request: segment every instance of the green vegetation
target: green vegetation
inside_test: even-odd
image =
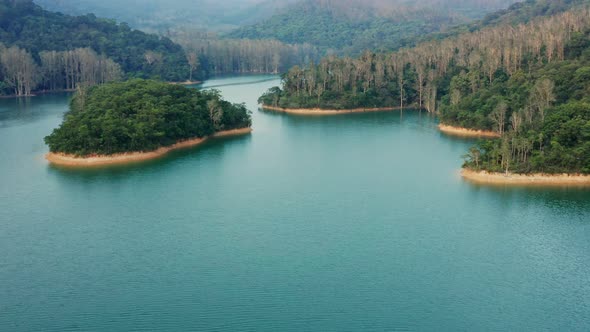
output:
[[[445,31],[423,36],[418,41],[426,41],[434,39],[440,40],[446,38],[455,37],[463,33],[474,32],[485,28],[510,25],[515,26],[519,24],[529,23],[531,20],[556,15],[588,3],[588,0],[528,0],[517,2],[513,4],[506,9],[495,11],[486,15],[483,19],[468,23],[455,26]]]
[[[482,17],[490,8],[497,9],[514,1],[495,0],[462,2],[450,0],[442,4],[436,1],[422,1],[411,4],[403,1],[381,1],[373,0],[340,2],[336,1],[306,0],[298,2],[282,12],[262,22],[235,30],[227,35],[232,38],[277,39],[286,43],[310,43],[325,52],[349,55],[360,55],[364,50],[381,51],[389,51],[413,45],[420,37],[466,22],[470,19],[464,15]]]
[[[97,18],[93,15],[79,16],[75,17],[46,11],[29,0],[0,0],[0,40],[2,44],[0,51],[12,49],[11,53],[4,56],[4,66],[0,73],[0,94],[16,94],[27,95],[36,90],[54,90],[75,88],[79,84],[92,84],[115,79],[119,76],[121,71],[128,77],[155,78],[170,81],[183,81],[189,78],[189,68],[184,50],[169,39],[131,29],[125,24],[117,24],[113,21]],[[7,72],[18,66],[22,69],[15,75],[20,82],[15,82]],[[94,74],[96,66],[102,74]],[[27,85],[21,89],[17,85]],[[91,75],[87,82],[83,80]]]
[[[36,3],[51,11],[57,11],[73,15],[83,15],[89,13],[94,13],[99,16],[115,19],[118,21],[125,22],[136,28],[148,31],[162,32],[180,25],[195,28],[205,28],[216,31],[227,31],[242,25],[254,23],[273,14],[277,7],[282,7],[285,0],[280,1],[270,0],[241,0],[221,1],[199,0],[143,0],[134,2],[115,0],[35,0]]]
[[[220,37],[216,34],[185,28],[173,30],[168,34],[186,50],[190,65],[205,73],[205,76],[228,73],[278,73],[287,71],[292,66],[319,59],[319,55],[317,49],[309,44],[293,45],[274,40],[229,39]],[[197,60],[192,63],[192,59]]]
[[[170,39],[132,29],[124,23],[118,25],[115,21],[98,18],[91,14],[83,16],[69,16],[44,10],[29,0],[0,0],[0,95],[28,96],[38,91],[74,90],[79,86],[88,86],[118,80],[122,78],[145,78],[176,82],[181,81],[200,81],[214,74],[237,73],[274,73],[286,70],[293,65],[305,63],[317,57],[317,50],[309,45],[288,45],[275,40],[238,40],[220,39],[214,35],[187,28],[183,29],[167,30],[167,35],[182,44],[184,48]]]
[[[411,42],[411,38],[439,30],[442,25],[453,24],[453,19],[447,16],[439,16],[429,12],[427,20],[416,16],[411,19],[380,17],[367,14],[367,18],[359,19],[350,18],[316,2],[297,4],[284,13],[276,15],[261,23],[240,28],[229,33],[227,37],[236,38],[261,39],[277,39],[286,43],[297,44],[309,43],[317,47],[324,52],[330,51],[345,54],[357,54],[367,49],[386,51],[404,46]]]
[[[64,123],[45,139],[51,152],[55,152],[85,156],[96,154],[105,155],[127,152],[151,151],[163,146],[168,146],[182,140],[208,136],[218,131],[249,127],[251,123],[250,114],[243,104],[232,104],[222,99],[217,91],[203,91],[149,80],[135,79],[125,82],[110,83],[92,87],[87,90],[80,90],[71,101],[70,110],[65,116]]]
[[[469,150],[464,167],[476,170],[483,170],[495,172],[509,172],[526,174],[533,173],[559,174],[563,173],[590,174],[590,98],[585,97],[580,100],[572,100],[566,103],[548,110],[546,118],[542,122],[539,118],[532,122],[518,126],[518,119],[514,114],[510,126],[516,126],[505,133],[501,139],[480,142]],[[588,71],[590,66],[584,66],[576,70]],[[586,92],[589,84],[586,82]]]
[[[506,25],[484,29],[442,40],[423,43],[414,48],[386,54],[364,53],[359,59],[327,57],[317,65],[293,68],[283,76],[283,88],[274,87],[259,99],[262,104],[292,108],[312,108],[403,107],[424,109],[439,116],[442,123],[478,130],[495,130],[503,139],[485,142],[471,150],[467,158],[466,167],[485,170],[523,173],[590,172],[589,118],[590,66],[590,11],[586,8],[578,8],[557,15],[533,20],[529,23],[516,26]]]

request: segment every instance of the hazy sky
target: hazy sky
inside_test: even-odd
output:
[[[316,1],[325,5],[343,8],[370,6],[394,10],[403,5],[415,7],[426,6],[430,8],[438,7],[450,10],[458,10],[474,8],[480,9],[485,8],[489,11],[505,7],[517,0],[33,0],[37,3],[50,10],[59,11],[70,14],[80,14],[93,13],[98,16],[117,19],[128,23],[135,27],[147,29],[160,30],[179,25],[191,25],[218,31],[229,30],[238,26],[251,24],[267,18],[281,8],[298,1]]]

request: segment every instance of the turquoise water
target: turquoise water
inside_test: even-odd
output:
[[[216,86],[228,100],[245,103],[253,111],[254,133],[250,136],[216,140],[147,164],[83,171],[50,167],[42,158],[47,149],[41,139],[60,123],[68,95],[46,95],[27,100],[0,99],[0,330],[5,331],[345,331],[519,330],[590,331],[590,191],[581,189],[478,187],[462,181],[457,173],[470,142],[446,137],[437,132],[435,119],[419,112],[354,114],[331,117],[301,117],[257,111],[256,99],[263,91],[279,82],[264,75],[210,80],[205,86]]]

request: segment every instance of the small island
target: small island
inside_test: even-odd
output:
[[[194,146],[202,143],[209,138],[216,137],[247,134],[251,132],[251,116],[244,104],[233,104],[223,100],[217,91],[203,91],[151,80],[136,79],[124,82],[110,83],[85,89],[79,89],[70,102],[70,110],[65,114],[63,124],[44,140],[51,150],[45,157],[50,163],[67,166],[96,166],[143,161],[160,157],[173,150]]]

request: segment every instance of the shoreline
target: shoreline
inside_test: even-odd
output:
[[[87,167],[113,165],[119,165],[131,163],[140,162],[156,159],[164,156],[170,152],[176,150],[184,149],[197,146],[212,138],[235,136],[250,134],[253,128],[243,128],[221,131],[206,137],[190,139],[178,142],[170,146],[162,147],[156,150],[147,152],[134,152],[109,155],[99,155],[87,157],[81,157],[60,153],[49,153],[45,155],[45,159],[51,164],[62,166],[77,167]]]
[[[29,95],[4,95],[0,96],[0,99],[11,99],[30,98],[45,95],[63,93],[70,92],[74,92],[77,90],[75,89],[60,89],[56,90],[45,90],[35,91],[33,92]]]
[[[167,82],[170,84],[175,85],[179,85],[186,86],[202,84],[204,82],[200,81],[192,81],[186,80],[188,81],[180,82]]]
[[[476,137],[493,138],[500,138],[501,136],[500,134],[492,131],[479,130],[475,130],[466,128],[451,126],[449,125],[439,124],[438,127],[441,132],[448,135],[462,137],[471,137],[478,138]]]
[[[476,171],[468,169],[462,169],[461,176],[472,183],[488,185],[506,185],[529,186],[577,186],[590,187],[590,175],[572,174],[548,174],[536,173],[528,175],[508,173],[509,174],[483,171]]]
[[[315,108],[308,109],[304,108],[292,109],[265,105],[261,105],[261,108],[265,110],[301,115],[328,115],[347,114],[356,113],[377,112],[390,111],[401,110],[401,107],[392,107],[370,108],[342,109],[344,110],[325,109]]]

